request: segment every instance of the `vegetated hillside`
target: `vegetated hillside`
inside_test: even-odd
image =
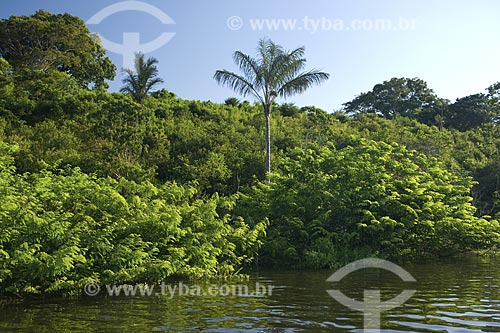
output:
[[[40,69],[14,66],[0,57],[0,294],[79,292],[86,282],[115,283],[158,282],[173,276],[195,278],[232,275],[258,255],[260,264],[316,268],[332,267],[365,256],[410,259],[453,255],[465,251],[494,248],[499,244],[500,135],[498,125],[498,84],[489,88],[488,93],[465,97],[453,103],[438,98],[418,79],[392,79],[346,104],[346,112],[331,113],[311,106],[299,108],[291,104],[274,105],[271,121],[273,170],[266,184],[264,120],[261,106],[231,98],[224,104],[183,100],[163,89],[137,103],[127,94],[107,92],[102,85],[90,89],[73,76],[56,68]],[[401,91],[393,97],[387,92]]]

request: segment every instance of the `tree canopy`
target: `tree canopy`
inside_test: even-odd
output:
[[[449,105],[448,109],[445,115],[445,119],[447,127],[454,128],[461,131],[464,131],[479,127],[484,124],[488,123],[492,123],[499,114],[500,107],[498,106],[498,102],[493,99],[487,94],[480,93],[457,99],[453,104]]]
[[[392,119],[397,116],[403,116],[421,120],[425,123],[430,124],[435,124],[434,117],[442,113],[443,109],[448,101],[438,98],[432,89],[428,88],[426,82],[417,78],[393,78],[380,84],[375,85],[372,91],[362,93],[353,100],[344,104],[345,112],[350,115],[373,113],[380,115],[388,119]]]
[[[105,85],[105,80],[112,80],[115,76],[115,67],[111,61],[106,55],[97,35],[91,33],[80,18],[67,14],[53,14],[41,10],[30,16],[12,16],[7,19],[0,20],[0,56],[10,63],[14,71],[20,71],[24,69],[37,70],[45,72],[53,69],[70,74],[81,86],[86,87],[90,85],[101,86]]]

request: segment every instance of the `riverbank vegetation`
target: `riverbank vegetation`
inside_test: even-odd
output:
[[[233,275],[243,267],[258,264],[302,268],[331,268],[365,256],[412,260],[453,255],[468,251],[496,249],[500,241],[500,131],[498,125],[500,113],[500,83],[486,88],[484,92],[451,101],[440,98],[419,78],[393,78],[347,102],[342,110],[330,113],[313,106],[298,107],[292,104],[272,104],[272,117],[264,117],[261,104],[229,98],[222,104],[181,99],[164,88],[141,97],[106,91],[105,79],[114,77],[115,68],[79,18],[40,12],[31,17],[15,17],[0,21],[0,260],[0,294],[11,295],[81,292],[84,283],[154,283],[171,278],[202,278]],[[28,37],[38,33],[50,36],[65,29],[84,33],[87,38],[74,53],[72,44],[30,44]],[[270,123],[273,168],[266,182],[266,121]],[[22,47],[9,49],[14,38],[28,43],[34,52],[24,52]]]

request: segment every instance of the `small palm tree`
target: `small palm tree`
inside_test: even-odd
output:
[[[131,95],[136,102],[142,103],[152,88],[156,85],[165,81],[158,77],[158,70],[155,64],[158,63],[157,59],[153,58],[144,59],[144,54],[139,52],[135,54],[135,72],[130,69],[124,69],[123,71],[126,76],[122,81],[125,86],[119,90],[120,91]]]
[[[266,164],[267,180],[269,183],[269,174],[271,167],[270,117],[273,103],[277,97],[285,98],[297,93],[301,93],[314,84],[319,84],[329,78],[329,74],[317,70],[303,71],[306,61],[303,57],[306,48],[301,47],[291,51],[286,51],[280,46],[268,39],[261,39],[258,44],[258,58],[254,58],[237,50],[233,55],[234,62],[239,68],[242,74],[238,74],[227,70],[217,70],[213,78],[220,84],[228,86],[244,97],[250,95],[257,99],[262,105],[266,121]]]

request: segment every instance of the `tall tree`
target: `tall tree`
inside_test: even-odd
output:
[[[80,85],[86,87],[90,85],[99,86],[106,86],[105,79],[112,80],[115,76],[115,67],[109,58],[105,56],[105,51],[101,44],[97,35],[92,35],[81,19],[69,14],[54,14],[44,11],[39,11],[31,16],[12,16],[8,19],[0,19],[0,56],[9,62],[14,72],[26,69],[47,72],[51,70],[57,70],[68,74],[75,78]]]
[[[492,123],[498,111],[498,108],[493,98],[486,94],[479,93],[477,94],[471,95],[457,99],[454,103],[450,105],[446,117],[446,123],[447,127],[456,129],[460,131],[466,131],[486,123]]]
[[[270,117],[273,103],[277,97],[285,98],[294,94],[303,92],[312,85],[321,83],[329,78],[329,74],[315,69],[303,71],[307,60],[303,56],[306,48],[300,47],[291,51],[287,51],[269,39],[261,39],[258,43],[257,52],[259,57],[255,58],[240,51],[236,51],[233,55],[234,62],[239,68],[241,75],[224,69],[216,71],[214,78],[219,84],[228,86],[244,97],[250,95],[257,99],[262,105],[266,121],[266,171],[269,179],[269,173],[271,169],[271,148]]]
[[[413,118],[429,125],[439,124],[439,120],[448,102],[438,97],[432,89],[428,88],[426,82],[417,78],[393,78],[380,84],[375,85],[372,91],[362,93],[353,100],[344,104],[345,112],[351,115],[370,113],[374,113],[388,119],[392,119],[397,116],[401,116]]]
[[[159,60],[153,58],[144,59],[144,54],[139,52],[135,54],[135,71],[131,69],[124,69],[125,78],[122,81],[125,85],[120,91],[131,95],[135,101],[141,104],[154,86],[165,81],[158,77],[158,70],[156,66]]]
[[[498,124],[500,121],[500,82],[498,82],[494,84],[487,88],[489,101],[490,101],[492,110],[492,114],[494,122]]]

